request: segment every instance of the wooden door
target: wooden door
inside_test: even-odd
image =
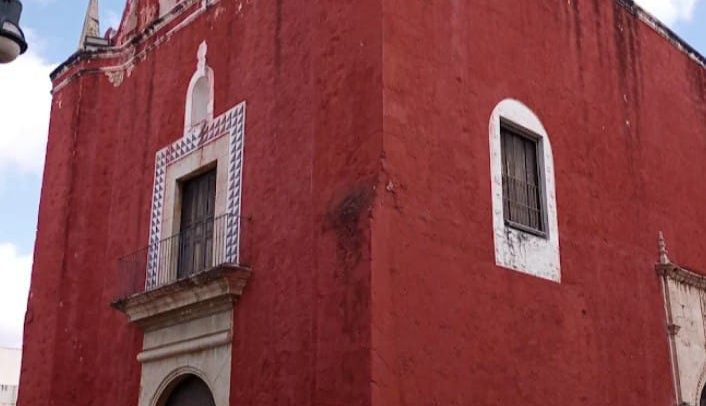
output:
[[[183,278],[208,269],[213,266],[213,233],[216,179],[216,170],[215,169],[182,183],[182,201],[180,225],[180,235],[179,239],[180,247],[179,261],[177,275],[179,279]]]

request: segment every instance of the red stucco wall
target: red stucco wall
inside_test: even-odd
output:
[[[384,4],[384,184],[388,186],[373,214],[373,403],[379,405],[674,405],[663,302],[655,268],[657,232],[665,231],[673,259],[698,269],[706,270],[706,253],[701,242],[706,223],[704,176],[706,166],[706,78],[703,68],[614,1],[519,1],[513,0],[432,2],[388,0]],[[488,124],[494,107],[505,98],[517,98],[535,111],[548,131],[554,152],[563,283],[556,284],[495,266],[492,228]]]
[[[655,271],[657,231],[665,230],[672,256],[682,264],[706,270],[706,253],[699,242],[704,225],[706,133],[706,78],[703,68],[612,0],[571,2],[498,0],[473,2],[377,0],[300,2],[268,1],[222,2],[146,54],[116,88],[97,68],[124,63],[124,56],[79,59],[57,75],[25,339],[20,405],[136,405],[139,388],[141,333],[108,304],[120,294],[125,276],[118,273],[116,259],[147,245],[155,152],[181,135],[185,95],[200,41],[209,42],[208,61],[215,71],[215,115],[246,99],[247,103],[243,196],[244,258],[254,274],[235,312],[231,400],[233,405],[658,405],[674,403],[663,306]],[[554,152],[563,282],[555,284],[494,266],[489,169],[488,122],[495,104],[511,96],[533,108],[549,132]],[[137,51],[153,44],[149,39],[136,43]]]
[[[382,126],[381,25],[368,23],[380,18],[380,4],[375,1],[314,2],[303,9],[298,2],[273,1],[222,1],[147,54],[117,87],[93,68],[123,63],[120,57],[105,59],[89,58],[74,63],[56,77],[46,173],[42,194],[38,238],[27,322],[20,405],[136,405],[141,371],[135,357],[141,347],[141,333],[109,305],[120,293],[124,275],[118,274],[117,259],[147,245],[155,152],[181,136],[187,85],[196,66],[197,45],[206,39],[209,47],[208,62],[215,72],[215,115],[246,99],[247,105],[243,214],[247,219],[243,258],[254,271],[245,294],[236,306],[231,399],[233,405],[369,405],[370,358],[369,217],[379,160]]]

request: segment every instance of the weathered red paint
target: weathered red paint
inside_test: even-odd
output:
[[[185,95],[200,41],[209,42],[208,60],[215,72],[215,115],[247,99],[243,216],[248,218],[243,256],[253,270],[252,280],[236,307],[231,396],[232,405],[604,405],[669,405],[673,398],[662,298],[654,269],[657,231],[665,230],[673,257],[706,270],[706,253],[698,242],[705,225],[703,175],[706,169],[706,79],[704,68],[611,0],[574,2],[497,0],[476,2],[377,0],[311,2],[223,1],[144,55],[117,88],[97,68],[126,62],[124,55],[105,58],[78,57],[54,76],[55,90],[25,343],[20,405],[136,405],[139,388],[140,333],[109,305],[120,289],[116,259],[147,244],[155,151],[181,136]],[[487,124],[494,106],[508,96],[521,100],[539,115],[550,135],[555,159],[563,282],[555,284],[496,267],[493,254]],[[134,44],[137,51],[152,47],[157,35]],[[138,10],[151,10],[157,0],[136,2]],[[141,20],[138,30],[148,27],[154,12]]]
[[[147,244],[155,151],[181,136],[187,86],[196,65],[196,49],[203,39],[209,44],[208,61],[215,71],[215,115],[247,99],[246,156],[243,216],[249,218],[244,257],[256,272],[236,310],[232,398],[233,404],[369,404],[370,336],[368,218],[371,197],[359,200],[357,196],[372,196],[381,143],[382,118],[380,28],[369,25],[381,9],[379,3],[366,1],[312,4],[304,8],[293,2],[241,2],[222,1],[148,54],[116,88],[106,75],[89,69],[121,62],[120,58],[78,60],[54,78],[55,86],[73,75],[71,82],[55,92],[28,321],[20,405],[135,405],[138,397],[140,368],[135,358],[141,346],[141,334],[109,305],[119,292],[120,277],[115,259]]]
[[[683,262],[705,270],[706,255],[700,242],[706,223],[703,206],[706,196],[702,178],[706,170],[706,79],[704,69],[614,1],[533,1],[431,2],[385,1],[384,28],[384,173],[389,192],[381,193],[372,229],[373,405],[607,405],[672,405],[674,401],[663,304],[655,271],[657,231],[665,230],[673,254]],[[558,285],[494,266],[489,169],[488,122],[494,106],[507,97],[520,99],[537,113],[550,134],[555,162],[563,282]]]

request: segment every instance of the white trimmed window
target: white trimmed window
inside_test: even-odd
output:
[[[553,157],[548,134],[538,117],[526,106],[517,100],[507,99],[496,106],[491,117],[489,131],[491,162],[493,223],[496,265],[556,282],[561,281],[558,226],[557,220]]]

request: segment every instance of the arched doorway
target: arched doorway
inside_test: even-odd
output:
[[[180,379],[166,397],[166,401],[160,402],[163,406],[215,406],[215,402],[212,394],[205,382],[195,375],[186,375]]]
[[[706,406],[706,387],[702,389],[699,405],[700,406]]]

